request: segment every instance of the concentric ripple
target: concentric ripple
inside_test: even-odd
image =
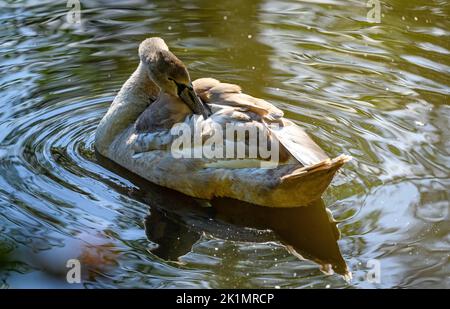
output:
[[[170,2],[164,1],[83,1],[82,26],[67,25],[65,3],[29,0],[16,3],[1,3],[0,64],[0,287],[81,287],[65,281],[67,259],[78,258],[83,264],[83,287],[216,287],[220,288],[291,287],[449,287],[449,148],[450,47],[448,37],[448,4],[438,0],[428,3],[391,1],[380,24],[367,24],[365,2],[265,0],[220,2],[203,0]],[[261,209],[227,200],[213,201],[213,207],[142,180],[94,153],[94,136],[96,127],[120,87],[136,66],[137,43],[149,35],[163,36],[173,50],[189,67],[192,77],[213,76],[223,81],[240,84],[247,93],[267,99],[285,111],[286,116],[302,125],[330,155],[348,154],[356,158],[336,178],[320,203],[302,210],[280,211]],[[382,271],[381,281],[375,284],[367,281],[368,261],[379,260]],[[353,274],[353,282],[345,282],[340,275],[327,275],[323,272],[330,264],[336,273],[344,273],[346,263]],[[339,230],[328,220],[325,204],[339,222]],[[299,260],[299,253],[308,260]]]

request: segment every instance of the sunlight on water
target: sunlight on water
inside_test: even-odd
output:
[[[450,230],[449,225],[449,127],[450,61],[449,4],[445,1],[392,1],[381,5],[381,23],[368,23],[366,1],[276,1],[272,0],[226,1],[82,1],[81,24],[68,24],[66,17],[68,10],[64,1],[0,1],[0,221],[0,287],[160,287],[267,288],[410,287],[449,287]],[[230,200],[216,200],[209,209],[196,200],[146,182],[97,155],[93,147],[95,128],[120,87],[137,65],[137,45],[148,36],[162,36],[176,55],[187,64],[193,78],[211,76],[226,82],[240,84],[246,93],[268,100],[284,111],[287,117],[298,122],[331,157],[344,153],[355,157],[337,176],[321,200],[310,207],[294,209],[262,208]],[[82,286],[66,282],[66,260],[78,258],[82,266]],[[377,284],[367,279],[370,261],[379,261],[381,278]],[[348,268],[354,274],[351,283],[342,279]],[[330,209],[338,225],[330,221],[325,206]],[[338,274],[327,275],[327,269]]]

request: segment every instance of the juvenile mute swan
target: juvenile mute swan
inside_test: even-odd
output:
[[[99,153],[147,180],[197,198],[210,200],[216,197],[229,197],[264,206],[275,207],[293,207],[305,205],[319,198],[330,183],[335,173],[351,157],[343,155],[330,159],[318,145],[299,127],[290,120],[283,118],[283,112],[266,101],[242,93],[239,86],[220,82],[211,78],[202,78],[191,83],[188,71],[182,62],[172,53],[161,38],[148,38],[139,45],[140,63],[135,71],[122,87],[96,130],[95,147]],[[267,145],[265,154],[249,155],[252,147],[257,149]],[[228,132],[233,126],[249,130],[243,135]],[[228,152],[229,146],[244,147],[245,155],[238,156],[238,150]],[[209,152],[198,152],[199,139],[201,147],[209,144]],[[250,131],[255,129],[258,135],[250,135]],[[186,129],[192,129],[186,140]],[[198,133],[199,138],[193,136]]]

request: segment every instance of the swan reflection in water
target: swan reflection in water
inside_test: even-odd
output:
[[[149,215],[144,219],[147,238],[158,245],[152,252],[163,260],[175,261],[192,250],[192,246],[206,233],[220,239],[228,240],[254,242],[280,241],[286,247],[289,252],[302,259],[306,258],[319,264],[322,271],[328,274],[335,272],[350,280],[351,275],[338,247],[337,241],[341,234],[321,199],[306,207],[286,208],[274,208],[258,206],[236,200],[220,198],[207,203],[166,188],[158,186],[143,179],[97,153],[98,162],[107,169],[129,180],[136,185],[138,189],[128,192],[132,197],[142,201],[150,206]]]

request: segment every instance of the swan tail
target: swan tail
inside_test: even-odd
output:
[[[320,172],[321,171],[328,171],[333,172],[332,177],[336,171],[344,164],[352,159],[352,157],[347,155],[341,155],[333,159],[327,159],[315,164],[307,166],[302,167],[285,176],[281,177],[281,182],[288,182],[309,176]]]

